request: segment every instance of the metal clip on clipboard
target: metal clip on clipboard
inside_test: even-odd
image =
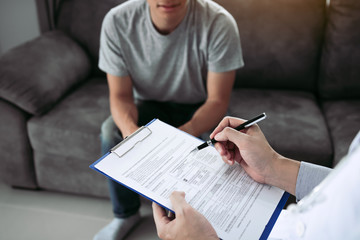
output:
[[[153,132],[148,128],[149,127],[143,126],[119,143],[110,150],[110,152],[114,153],[120,158],[122,157],[130,151],[138,144],[148,137]]]

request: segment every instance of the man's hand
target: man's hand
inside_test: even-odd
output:
[[[271,147],[268,143],[260,128],[256,125],[246,129],[243,132],[233,129],[246,121],[245,120],[231,117],[225,117],[219,124],[210,136],[210,139],[214,137],[218,142],[215,146],[225,162],[231,165],[237,161],[253,179],[261,183],[265,183],[265,178],[269,175],[273,174],[271,170],[272,165],[279,156]]]
[[[246,121],[242,119],[231,117],[225,117],[218,125],[210,136],[210,138],[214,138],[219,142],[215,144],[215,147],[222,157],[223,161],[231,165],[238,162],[247,173],[251,177],[256,181],[278,187],[294,195],[296,186],[297,175],[300,167],[300,162],[289,159],[282,156],[272,149],[258,125],[254,125],[249,128],[239,131],[233,129]]]
[[[171,202],[175,211],[176,218],[173,220],[168,217],[164,209],[155,203],[152,204],[153,209],[153,213],[158,235],[161,239],[168,240],[198,240],[205,239],[203,240],[219,239],[214,229],[205,217],[189,205],[186,201],[184,192],[173,192],[170,197]]]

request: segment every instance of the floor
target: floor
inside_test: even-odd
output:
[[[0,239],[3,240],[59,240],[67,239],[76,240],[91,240],[96,232],[112,220],[112,216],[110,200],[106,199],[93,198],[45,191],[37,191],[18,189],[12,188],[0,182]],[[142,199],[142,205],[140,212],[143,218],[139,225],[129,233],[125,240],[153,240],[158,239],[152,215],[151,203],[147,199]]]

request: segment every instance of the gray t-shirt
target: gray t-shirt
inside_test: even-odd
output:
[[[168,35],[161,35],[154,27],[151,20],[149,7],[146,0],[131,0],[114,8],[105,16],[102,27],[99,66],[104,72],[117,76],[130,76],[133,83],[135,99],[144,100],[167,101],[181,103],[199,103],[205,101],[207,96],[206,87],[207,71],[218,72],[224,72],[237,69],[243,66],[242,54],[237,24],[231,15],[219,5],[209,0],[189,0],[186,16],[176,29]]]

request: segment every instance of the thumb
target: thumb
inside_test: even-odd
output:
[[[170,196],[170,199],[176,215],[181,214],[182,214],[184,206],[186,206],[188,204],[185,199],[185,192],[174,191]]]
[[[170,220],[167,216],[165,210],[160,206],[156,203],[154,201],[152,205],[153,211],[153,215],[155,223],[155,224],[157,227],[158,228],[162,228],[162,226],[163,226],[170,222]]]

